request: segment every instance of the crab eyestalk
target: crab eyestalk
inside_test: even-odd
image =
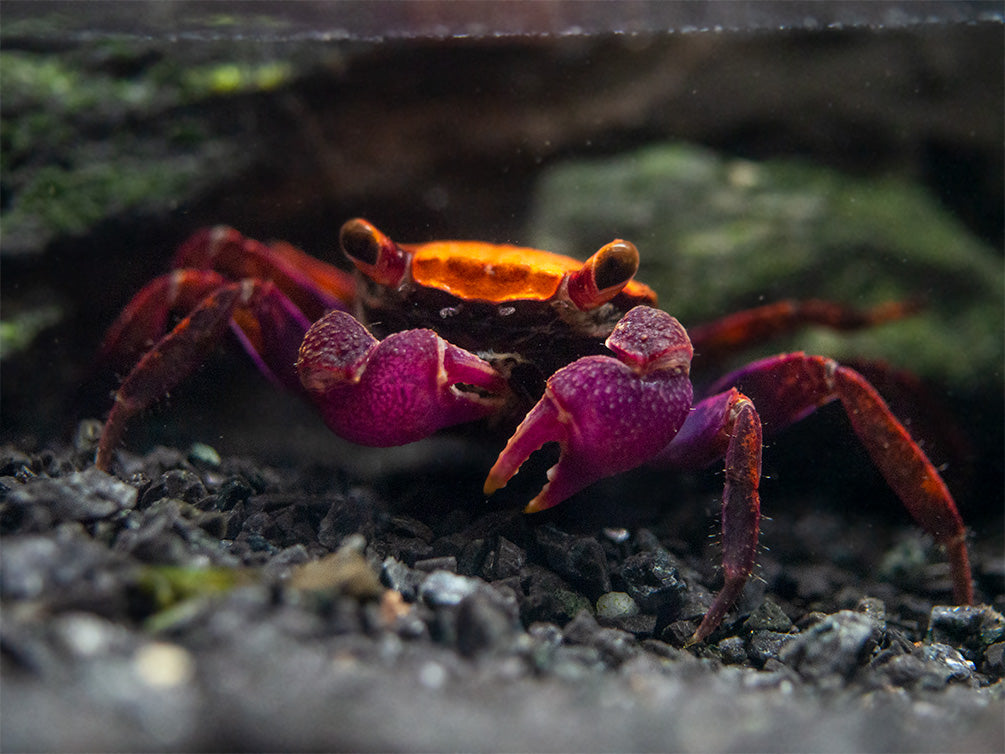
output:
[[[580,269],[569,276],[568,285],[569,297],[578,308],[583,311],[593,309],[613,299],[633,278],[639,267],[639,254],[637,249],[632,243],[617,238],[604,246],[589,258]]]
[[[340,231],[340,244],[344,253],[363,274],[377,283],[391,287],[396,287],[404,280],[408,264],[408,254],[392,240],[367,221],[360,218],[356,218],[345,222]]]

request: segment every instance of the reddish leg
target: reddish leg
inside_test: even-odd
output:
[[[918,304],[909,302],[893,302],[862,310],[853,309],[836,303],[819,300],[794,301],[786,300],[738,312],[688,329],[697,356],[706,359],[713,359],[727,352],[750,346],[793,331],[807,325],[817,325],[844,331],[866,328],[908,316],[918,311]]]
[[[174,269],[193,268],[217,271],[232,280],[251,278],[272,281],[300,311],[313,321],[330,309],[344,310],[355,294],[355,284],[351,275],[311,256],[285,242],[264,243],[245,237],[234,229],[224,226],[199,230],[179,247],[172,264]]]
[[[154,279],[142,288],[127,305],[107,331],[100,350],[101,358],[111,362],[117,367],[129,368],[167,332],[169,317],[190,312],[209,294],[225,285],[228,281],[221,275],[210,270],[180,269]]]
[[[175,271],[149,282],[130,302],[110,328],[101,348],[103,357],[121,366],[136,363],[116,393],[116,400],[103,431],[96,462],[99,467],[107,469],[129,418],[168,392],[201,363],[223,336],[228,324],[260,370],[277,385],[298,392],[303,392],[295,368],[297,349],[310,323],[330,310],[344,310],[354,294],[353,277],[282,242],[268,245],[246,238],[233,229],[221,226],[197,232],[180,247],[174,259]],[[170,318],[188,314],[168,333]]]
[[[885,479],[919,525],[945,547],[950,565],[955,601],[961,604],[973,603],[973,591],[963,523],[951,494],[935,468],[877,392],[860,373],[824,357],[793,353],[756,362],[720,380],[713,390],[735,385],[755,402],[766,431],[774,432],[800,419],[817,407],[836,399],[840,400],[855,432]]]
[[[653,464],[695,468],[705,466],[717,459],[725,458],[725,481],[722,502],[722,561],[724,585],[688,643],[693,644],[704,640],[716,629],[743,589],[755,564],[760,518],[760,502],[758,489],[761,469],[761,423],[754,406],[748,398],[734,388],[703,400],[693,408],[680,432],[663,452],[654,460]]]
[[[268,245],[245,237],[231,227],[219,226],[198,231],[183,243],[176,254],[172,266],[174,271],[150,282],[132,299],[109,329],[101,348],[102,357],[115,361],[117,366],[131,365],[167,332],[169,316],[187,314],[213,291],[231,281],[246,279],[269,280],[311,322],[333,309],[345,310],[353,297],[355,288],[352,276],[283,242]],[[254,326],[242,328],[251,339]]]
[[[232,325],[258,365],[272,378],[288,388],[299,390],[299,384],[293,368],[297,346],[310,323],[271,282],[246,280],[223,285],[204,298],[192,311],[142,357],[121,384],[115,396],[115,402],[103,428],[95,463],[98,468],[109,470],[114,449],[118,446],[129,419],[169,392],[203,362],[223,337],[228,327]],[[134,333],[153,328],[152,323],[162,317],[163,306],[138,307],[133,321],[137,323]],[[204,282],[193,277],[197,291]]]

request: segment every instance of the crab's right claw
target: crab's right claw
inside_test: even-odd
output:
[[[558,442],[561,450],[559,462],[548,471],[549,482],[527,506],[526,512],[540,511],[556,505],[597,480],[640,466],[665,447],[679,430],[691,407],[692,391],[688,376],[692,350],[686,331],[678,321],[663,311],[639,305],[625,315],[605,343],[617,356],[586,356],[557,371],[548,381],[544,395],[520,424],[488,475],[484,488],[487,495],[504,486],[531,454],[548,442]]]

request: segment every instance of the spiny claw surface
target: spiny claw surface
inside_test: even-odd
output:
[[[379,342],[353,316],[334,310],[310,327],[303,341],[297,366],[302,383],[319,407],[328,426],[340,436],[356,443],[378,447],[405,444],[425,437],[442,428],[483,418],[495,411],[506,388],[506,382],[488,363],[468,352],[450,344],[430,330],[419,329],[398,332]]]
[[[606,343],[619,356],[586,356],[557,371],[548,381],[544,395],[519,426],[488,475],[484,489],[487,495],[504,486],[531,454],[548,442],[559,442],[561,451],[558,463],[548,471],[549,481],[527,507],[526,512],[536,512],[556,505],[597,480],[640,466],[665,447],[679,430],[691,406],[692,392],[688,372],[692,349],[683,328],[675,319],[660,310],[639,306],[627,313]]]

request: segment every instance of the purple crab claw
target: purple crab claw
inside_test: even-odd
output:
[[[528,413],[507,444],[487,477],[484,490],[487,495],[504,486],[531,454],[548,442],[558,442],[561,451],[558,463],[548,471],[548,483],[526,508],[526,512],[537,512],[556,505],[597,480],[640,466],[661,451],[674,437],[686,419],[692,400],[692,388],[688,375],[693,350],[686,332],[677,320],[665,312],[642,305],[627,312],[604,343],[616,356],[586,356],[557,371],[548,381],[543,397]]]
[[[399,332],[379,341],[351,315],[333,310],[313,324],[307,332],[301,345],[297,365],[301,382],[319,408],[326,423],[336,434],[358,444],[382,447],[406,444],[428,436],[442,428],[483,418],[496,411],[507,388],[505,380],[487,363],[473,354],[450,344],[430,330],[418,329]]]

